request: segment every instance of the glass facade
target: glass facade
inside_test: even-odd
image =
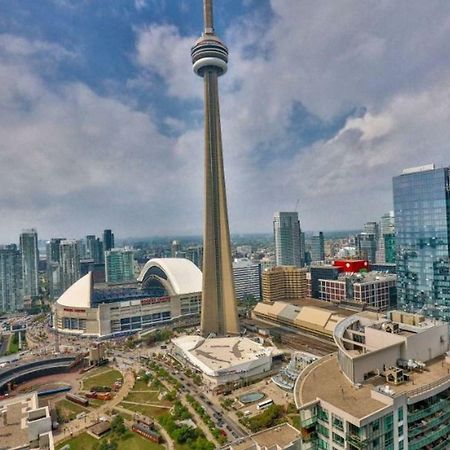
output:
[[[401,309],[417,311],[448,321],[450,320],[449,240],[450,204],[449,168],[442,168],[403,174],[393,178],[394,205],[396,221],[395,225],[398,305]]]
[[[390,263],[395,263],[395,234],[391,233],[389,234],[385,234],[383,237],[384,243],[385,261],[383,262]]]
[[[15,311],[22,308],[23,304],[22,277],[21,255],[15,244],[0,247],[0,311],[4,312],[9,311]]]
[[[22,270],[23,294],[25,298],[31,298],[36,297],[39,293],[39,279],[38,264],[39,260],[38,239],[37,231],[34,229],[23,231],[20,236],[20,249],[22,257]]]
[[[301,230],[297,212],[278,212],[275,213],[273,225],[274,229],[274,235],[276,259],[276,265],[290,265],[300,267],[304,266],[304,249],[301,245]]]
[[[408,414],[407,418],[408,424],[408,433],[409,443],[408,448],[412,450],[417,450],[425,448],[442,449],[446,449],[450,448],[450,389],[447,390],[437,395],[408,406]]]
[[[343,418],[331,413],[317,404],[310,409],[300,410],[300,426],[302,433],[302,448],[309,449],[339,449],[344,448],[350,450],[395,450],[400,447],[396,447],[394,441],[395,437],[394,428],[394,416],[392,412],[374,420],[367,424],[360,427],[348,421]],[[403,433],[398,432],[398,441],[403,440]]]
[[[134,268],[134,255],[132,250],[124,249],[113,249],[105,252],[105,267],[106,283],[124,283],[133,281],[135,279]]]

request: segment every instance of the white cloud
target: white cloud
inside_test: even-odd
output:
[[[145,70],[157,75],[167,84],[169,95],[185,99],[200,97],[201,93],[201,84],[193,74],[190,53],[190,49],[194,41],[194,37],[182,37],[176,27],[171,25],[152,25],[138,32],[136,45],[137,53],[136,57],[138,62]]]
[[[138,11],[147,7],[147,5],[146,0],[134,0],[135,7]]]
[[[191,201],[193,197],[185,166],[191,161],[176,148],[175,141],[162,135],[149,114],[142,113],[115,99],[98,95],[83,83],[53,84],[51,88],[39,75],[29,59],[30,50],[24,50],[26,42],[11,56],[0,51],[0,165],[4,169],[0,181],[0,215],[8,220],[1,221],[0,234],[12,240],[21,229],[34,225],[48,236],[57,235],[76,236],[108,226],[114,227],[120,235],[135,234],[139,235],[175,232],[177,226],[171,214],[161,214],[169,205],[188,225],[191,220]],[[45,46],[39,46],[39,51],[45,52]],[[29,48],[37,48],[31,42]],[[194,227],[185,226],[193,232]]]
[[[229,71],[220,81],[225,166],[232,232],[270,230],[274,210],[293,209],[298,198],[303,225],[308,229],[354,228],[392,208],[391,178],[403,168],[431,162],[449,166],[450,72],[450,4],[444,1],[414,2],[271,0],[274,18],[262,26],[259,17],[247,16],[222,33],[230,47]],[[42,60],[57,64],[58,58],[48,59],[52,53],[71,59],[64,49],[51,49],[49,43],[33,43],[8,37],[10,43],[0,40],[0,165],[12,168],[0,182],[0,210],[15,223],[0,226],[0,232],[33,225],[45,227],[51,232],[97,229],[107,225],[118,229],[119,234],[194,233],[201,232],[203,131],[200,126],[191,128],[193,109],[189,106],[184,119],[181,110],[173,117],[152,105],[147,115],[132,108],[133,102],[103,97],[79,82],[48,88],[42,76]],[[203,94],[201,80],[191,72],[190,48],[197,36],[183,36],[175,25],[151,25],[136,32],[135,64],[142,70],[128,85],[160,89],[159,80],[163,80],[166,95],[181,105],[198,105]],[[324,126],[343,119],[353,110],[366,111],[359,117],[350,116],[335,134],[309,144],[308,128],[294,112],[299,104]],[[159,132],[152,117],[156,117],[178,137],[168,138]]]
[[[344,127],[339,132],[334,139],[335,140],[339,139],[343,134],[350,130],[359,130],[361,133],[360,141],[368,141],[385,136],[392,130],[393,126],[391,118],[386,115],[380,116],[374,116],[369,112],[362,117],[348,119]]]
[[[262,26],[258,16],[243,18],[225,33],[230,49],[229,73],[221,80],[221,104],[226,171],[232,229],[237,231],[269,230],[274,210],[293,208],[298,198],[304,225],[309,229],[333,229],[357,226],[367,220],[373,220],[392,207],[391,179],[404,167],[430,162],[449,164],[446,147],[450,137],[448,129],[449,109],[447,99],[450,93],[448,84],[450,40],[446,39],[450,26],[449,4],[441,1],[403,5],[390,2],[324,2],[271,0],[274,18],[268,26]],[[139,62],[150,72],[165,79],[169,95],[185,99],[201,95],[190,72],[189,49],[195,38],[181,36],[173,26],[153,26],[139,33],[137,49]],[[297,144],[293,112],[296,104],[301,104],[311,113],[326,123],[354,109],[365,109],[363,117],[351,117],[329,140],[319,140],[306,147]],[[190,152],[201,146],[201,137],[190,132],[180,137],[178,147],[188,137]]]

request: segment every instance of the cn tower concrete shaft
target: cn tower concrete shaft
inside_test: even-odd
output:
[[[204,0],[205,31],[200,39],[194,45],[192,49],[193,68],[196,73],[204,78],[205,144],[205,208],[202,303],[201,322],[201,334],[207,336],[213,333],[217,335],[236,334],[240,331],[239,327],[232,266],[223,158],[221,132],[218,86],[218,77],[227,71],[228,51],[226,47],[213,32],[212,0]]]

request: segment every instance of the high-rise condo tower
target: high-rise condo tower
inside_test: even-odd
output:
[[[205,206],[202,307],[201,318],[201,332],[205,337],[213,332],[217,335],[234,334],[239,333],[239,327],[232,268],[224,170],[223,161],[221,131],[218,88],[218,77],[226,73],[228,60],[228,49],[214,33],[213,20],[212,0],[204,0],[204,22],[205,28],[202,35],[195,43],[191,51],[194,72],[204,79],[205,147]]]

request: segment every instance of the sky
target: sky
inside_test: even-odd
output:
[[[404,168],[431,163],[441,166],[450,166],[450,3],[446,0],[370,0],[363,2],[356,0],[215,0],[215,29],[230,49],[229,72],[219,80],[225,168],[231,233],[270,232],[275,211],[298,210],[303,230],[357,229],[392,209],[392,178]],[[202,0],[18,0],[0,2],[0,243],[16,242],[21,229],[37,227],[40,238],[61,237],[77,238],[112,227],[117,237],[200,234],[202,230],[203,198],[203,81],[192,73],[189,49],[202,31]]]

